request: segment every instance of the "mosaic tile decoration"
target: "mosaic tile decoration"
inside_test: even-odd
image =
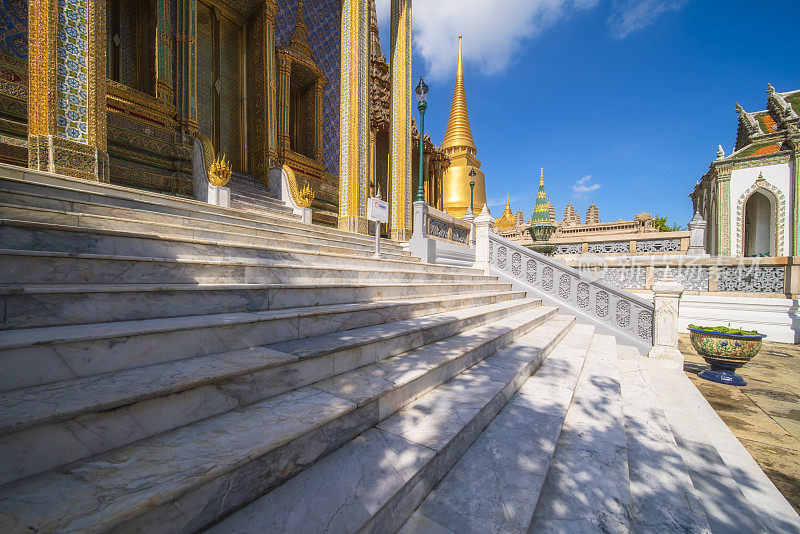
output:
[[[323,159],[326,171],[333,174],[339,174],[339,155],[340,63],[341,51],[340,2],[336,0],[306,0],[305,5],[305,21],[307,28],[307,36],[311,45],[314,59],[327,77],[323,92]],[[278,0],[276,22],[276,45],[288,46],[294,29],[296,0]]]
[[[56,120],[58,132],[62,137],[86,144],[88,140],[88,96],[87,92],[88,74],[87,56],[88,52],[86,17],[88,9],[87,0],[58,0],[59,6],[56,57],[56,80],[59,96]]]
[[[28,39],[27,32],[28,4],[27,0],[0,0],[0,53],[23,60],[27,60],[28,54]]]

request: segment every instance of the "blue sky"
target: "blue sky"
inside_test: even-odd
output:
[[[471,126],[486,179],[487,195],[493,216],[499,216],[510,191],[512,209],[530,217],[535,200],[540,166],[544,167],[546,190],[560,220],[568,200],[583,217],[592,200],[598,205],[602,221],[629,219],[641,211],[659,213],[684,226],[692,216],[689,192],[716,155],[718,143],[729,153],[735,141],[737,119],[733,103],[739,101],[748,112],[765,108],[768,81],[780,92],[800,88],[800,64],[798,60],[800,1],[635,0],[418,0],[414,5],[414,84],[422,74],[430,86],[425,128],[437,145],[443,138],[453,91],[457,35],[464,34],[465,78]],[[386,0],[379,0],[379,15],[386,47]]]

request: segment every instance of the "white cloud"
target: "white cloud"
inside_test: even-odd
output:
[[[424,58],[426,66],[425,76],[438,81],[452,78],[456,65],[458,35],[462,33],[464,61],[478,66],[484,74],[492,74],[503,71],[519,51],[524,40],[534,38],[553,25],[577,11],[594,7],[600,0],[505,0],[496,2],[484,0],[423,0],[413,3],[413,26],[415,50]],[[377,0],[377,11],[382,35],[388,29],[389,0]]]
[[[613,0],[611,7],[612,12],[607,21],[612,36],[621,40],[631,33],[649,25],[657,18],[666,12],[678,10],[686,4],[689,0]]]
[[[591,183],[592,175],[587,175],[582,178],[578,179],[572,187],[574,194],[573,196],[576,198],[580,198],[584,196],[586,192],[591,192],[600,189],[601,184],[595,183]]]
[[[463,35],[463,51],[465,64],[477,66],[484,75],[491,75],[504,71],[521,50],[526,40],[534,39],[553,26],[577,12],[595,8],[601,0],[419,0],[413,3],[412,19],[415,51],[423,57],[425,65],[424,76],[435,81],[452,80],[456,66],[458,35]],[[620,39],[635,31],[647,26],[664,13],[682,8],[689,0],[611,0],[607,22],[607,26],[613,37]],[[389,36],[390,0],[375,0],[384,54],[389,57]]]

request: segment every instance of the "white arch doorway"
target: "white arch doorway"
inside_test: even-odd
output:
[[[768,190],[758,189],[750,195],[745,204],[744,216],[744,256],[759,256],[763,255],[776,256],[775,244],[776,228],[775,213],[776,199]]]

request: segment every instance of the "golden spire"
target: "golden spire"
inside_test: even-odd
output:
[[[474,155],[477,151],[472,136],[468,116],[464,84],[463,73],[461,36],[459,35],[457,69],[456,82],[451,107],[449,120],[442,145],[442,149],[460,149],[465,150]]]
[[[540,173],[540,186],[542,186],[544,185],[543,178],[543,168],[541,168]]]

